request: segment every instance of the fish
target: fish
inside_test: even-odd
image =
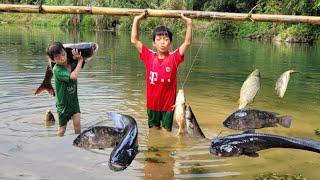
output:
[[[46,112],[45,119],[45,121],[55,121],[54,115],[52,113],[50,109],[49,108]]]
[[[121,129],[113,127],[103,126],[93,126],[85,130],[79,135],[77,137],[73,142],[74,146],[86,149],[102,149],[114,147],[119,143],[124,135]]]
[[[84,63],[82,65],[82,69],[84,66],[85,62],[86,62],[90,61],[95,52],[97,52],[99,47],[97,43],[89,42],[81,42],[83,43],[79,43],[71,44],[72,43],[66,44],[62,44],[65,48],[67,55],[67,60],[71,67],[71,71],[73,71],[77,65],[77,61],[73,59],[72,50],[72,49],[76,48],[81,54],[84,59]],[[38,95],[45,91],[47,91],[51,96],[55,96],[54,88],[52,87],[51,80],[53,76],[52,68],[54,67],[55,63],[51,62],[52,63],[48,63],[46,70],[44,79],[40,85],[36,90],[34,94],[34,95]]]
[[[186,108],[185,102],[185,98],[183,89],[179,89],[178,94],[177,93],[175,104],[174,119],[177,123],[179,127],[177,134],[179,136],[184,134],[186,130],[185,110]]]
[[[94,53],[98,51],[99,47],[97,43],[89,42],[83,42],[79,43],[71,43],[63,44],[63,45],[65,48],[67,56],[68,64],[72,65],[71,66],[71,71],[73,71],[77,65],[77,61],[73,59],[72,49],[78,49],[79,52],[81,52],[81,55],[85,61],[84,62],[82,65],[82,69],[83,68],[85,63],[90,61],[92,58],[94,54]]]
[[[238,100],[239,105],[238,109],[242,109],[246,107],[246,105],[252,102],[254,102],[253,101],[259,90],[261,85],[260,84],[260,73],[258,69],[255,69],[247,78],[244,82],[241,88],[240,92],[240,96],[239,101]]]
[[[201,138],[206,138],[200,127],[192,110],[190,105],[187,105],[186,107],[185,114],[186,124],[187,134],[190,136],[188,137]]]
[[[258,151],[273,148],[289,148],[305,150],[320,153],[320,142],[315,140],[308,139],[296,137],[288,137],[276,135],[255,133],[255,132],[250,130],[245,132],[241,134],[236,134],[230,135],[223,137],[219,137],[212,140],[211,145],[209,149],[211,154],[221,157],[228,157],[246,155],[250,157],[258,157]]]
[[[117,113],[113,112],[109,113],[108,112],[108,116],[115,121],[116,121],[123,124],[124,126],[124,135],[120,143],[115,147],[111,153],[109,161],[109,166],[111,170],[116,171],[120,171],[126,169],[131,163],[137,154],[138,152],[138,130],[136,122],[134,118],[130,116]]]
[[[137,126],[136,121],[132,116],[126,115],[114,112],[108,112],[107,115],[115,123],[115,127],[103,126],[94,126],[89,128],[81,133],[74,139],[73,144],[74,146],[87,149],[96,149],[113,148],[109,158],[109,162],[108,165],[111,170],[116,171],[121,171],[127,168],[131,163],[135,157],[138,153],[138,130]]]
[[[285,71],[277,80],[276,82],[275,89],[277,94],[280,98],[284,98],[283,97],[286,91],[288,83],[290,79],[290,75],[295,73],[299,73],[299,71],[293,70],[287,70],[289,71]]]
[[[45,125],[46,127],[50,127],[54,125],[55,123],[55,118],[53,114],[49,108],[46,112],[45,117]]]
[[[239,109],[227,117],[223,124],[226,127],[235,130],[243,130],[241,131],[252,129],[258,129],[266,127],[276,127],[277,125],[278,124],[284,127],[288,128],[291,126],[292,118],[292,117],[287,115],[283,116],[277,117],[278,114],[273,112],[264,111],[255,109]]]

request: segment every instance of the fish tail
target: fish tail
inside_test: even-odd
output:
[[[50,95],[55,96],[55,92],[50,82],[48,85],[48,83],[44,83],[44,81],[37,89],[34,94],[34,95],[38,95],[42,93],[43,91],[47,91]]]
[[[284,127],[289,128],[291,125],[292,117],[290,116],[281,116],[283,117],[279,117],[279,124]]]

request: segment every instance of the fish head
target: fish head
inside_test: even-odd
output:
[[[97,52],[99,48],[98,44],[96,43],[92,43],[92,47],[93,53]]]
[[[176,97],[176,105],[179,104],[184,104],[185,102],[185,98],[183,89],[179,89],[178,93]]]
[[[257,69],[256,69],[249,75],[252,76],[260,77],[260,71]]]
[[[90,46],[91,53],[88,54],[88,57],[85,57],[85,61],[88,62],[92,59],[93,55],[98,51],[99,47],[97,43],[89,42],[91,43],[88,43],[89,48]]]
[[[88,129],[86,130],[77,136],[75,140],[73,141],[73,145],[79,147],[86,148],[90,147],[92,143],[92,139],[95,138],[95,133],[91,130],[93,129]]]
[[[246,112],[242,110],[239,110],[235,112],[228,117],[223,123],[224,126],[231,129],[241,129],[241,127],[243,123],[242,124],[242,119],[246,117],[247,115],[247,113]]]
[[[49,108],[46,112],[45,119],[47,121],[55,121],[55,119],[50,109]]]
[[[190,105],[187,105],[185,110],[185,114],[186,120],[187,122],[192,123],[193,114],[191,109]]]
[[[122,142],[115,147],[110,156],[109,163],[110,170],[119,171],[126,169],[131,163],[135,157],[138,152],[138,145],[135,137],[134,139],[134,143],[133,144],[125,142],[126,141],[131,141],[128,136],[127,138],[124,138]]]
[[[112,170],[117,171],[123,170],[129,166],[133,160],[136,155],[138,151],[137,148],[130,148],[128,149],[121,149],[121,152],[119,152],[118,156],[109,156],[111,157],[109,161],[109,165]]]
[[[210,149],[210,153],[220,157],[225,157],[238,156],[242,154],[242,149],[237,146],[231,142],[226,139],[221,138],[217,138],[212,141]]]
[[[297,70],[291,69],[293,70],[289,70],[289,73],[292,74],[299,73],[299,71]]]
[[[193,113],[191,108],[189,104],[188,106],[187,104],[185,112],[185,117],[186,121],[187,129],[193,131],[197,128],[196,126],[198,125],[197,122],[194,121],[196,121],[195,116]]]

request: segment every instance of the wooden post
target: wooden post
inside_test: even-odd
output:
[[[226,20],[235,21],[246,21],[269,22],[299,23],[313,24],[320,25],[320,17],[316,16],[305,16],[283,15],[258,14],[238,13],[213,12],[199,11],[172,10],[165,10],[147,9],[148,13],[148,17],[180,18],[181,13],[183,13],[187,16],[196,19]],[[76,6],[52,6],[44,5],[40,7],[33,5],[20,5],[4,4],[0,4],[0,12],[25,13],[40,13],[63,14],[90,14],[94,15],[117,16],[134,16],[144,12],[144,9],[113,8],[107,7],[98,7]]]

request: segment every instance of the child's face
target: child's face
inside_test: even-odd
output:
[[[66,51],[62,49],[60,53],[60,54],[55,55],[53,61],[54,63],[62,65],[66,63],[67,63],[67,56]]]
[[[153,45],[159,53],[167,53],[171,47],[172,45],[172,44],[168,36],[164,35],[157,35],[155,38],[154,42],[153,40]]]

